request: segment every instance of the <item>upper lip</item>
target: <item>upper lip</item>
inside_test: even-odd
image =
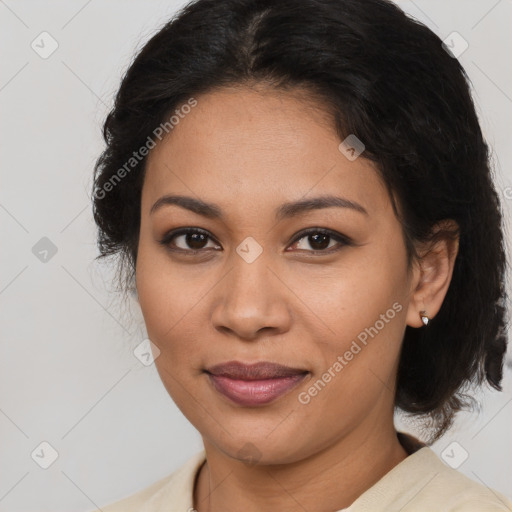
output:
[[[224,376],[235,379],[244,380],[253,380],[277,378],[297,375],[307,373],[307,370],[289,367],[275,363],[264,361],[251,364],[247,364],[237,361],[230,361],[212,366],[206,370],[210,374],[218,376]]]

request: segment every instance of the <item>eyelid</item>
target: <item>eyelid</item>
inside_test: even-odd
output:
[[[334,239],[347,245],[353,245],[353,241],[347,236],[335,231],[326,228],[316,227],[308,228],[301,231],[296,235],[291,244],[295,243],[301,239],[311,234],[316,234],[318,233],[327,235]],[[327,251],[313,251],[316,252],[329,252]]]
[[[179,236],[184,235],[191,233],[197,233],[205,235],[209,239],[218,245],[221,244],[212,236],[210,232],[198,227],[190,226],[188,227],[177,228],[166,233],[159,241],[159,243],[165,246],[174,251],[179,252],[193,253],[204,252],[204,249],[195,250],[193,249],[189,249],[187,250],[179,248],[170,248],[169,245],[171,240]]]
[[[352,239],[345,235],[336,231],[325,228],[317,227],[311,227],[302,230],[295,235],[289,245],[293,245],[310,234],[324,234],[330,237],[340,244],[342,247],[336,247],[324,250],[298,250],[319,255],[326,254],[330,254],[340,249],[344,246],[351,246],[355,245]],[[216,244],[220,246],[221,244],[213,237],[209,231],[198,227],[189,226],[187,227],[177,228],[166,233],[158,242],[174,252],[197,254],[213,248],[201,249],[191,249],[171,248],[169,245],[172,239],[178,236],[190,233],[199,233],[204,235]]]

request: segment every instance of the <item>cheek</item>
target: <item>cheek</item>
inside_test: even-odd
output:
[[[144,229],[139,244],[136,269],[136,282],[139,301],[148,330],[158,334],[159,339],[191,308],[196,291],[194,285],[185,278],[183,270],[177,264],[171,264],[169,256],[163,248],[158,246],[149,233],[149,229]]]
[[[194,329],[197,324],[194,320],[194,305],[198,300],[192,286],[184,286],[183,279],[158,251],[148,250],[142,245],[138,253],[136,276],[139,301],[149,339],[159,347],[160,353],[155,360],[155,365],[164,386],[178,407],[185,412],[189,406],[190,397],[185,390],[193,390],[195,385],[193,368],[198,364],[192,358],[199,353],[194,340],[200,339]]]
[[[168,359],[175,361],[185,349],[179,346],[190,338],[183,335],[183,329],[190,325],[191,316],[197,293],[193,285],[187,286],[187,284],[179,274],[176,266],[170,265],[163,252],[142,243],[139,247],[136,272],[136,279],[139,301],[149,338],[157,345],[161,352],[161,356],[157,360],[157,366]]]
[[[402,254],[396,253],[392,247],[384,244],[380,247],[372,242],[371,246],[353,251],[335,267],[316,272],[297,272],[293,279],[293,289],[300,298],[321,321],[318,325],[323,325],[328,328],[333,347],[337,351],[343,348],[344,343],[357,337],[359,333],[370,327],[397,302],[403,307],[392,309],[384,320],[393,320],[386,324],[386,331],[391,323],[401,323],[394,320],[398,309],[405,309],[403,302],[406,294],[407,277],[404,270],[405,260]]]
[[[405,248],[403,253],[395,250],[392,243],[384,243],[377,249],[376,245],[369,250],[360,253],[328,279],[319,282],[320,286],[316,286],[303,296],[305,302],[316,303],[314,308],[329,327],[329,335],[316,343],[317,360],[322,362],[319,378],[333,381],[326,386],[330,391],[323,396],[322,400],[345,407],[358,407],[364,404],[360,401],[365,397],[370,401],[386,387],[392,387],[405,326],[407,279],[405,268]],[[329,370],[334,377],[325,374]]]
[[[180,408],[186,408],[190,398],[186,390],[195,390],[199,384],[197,379],[204,365],[203,356],[205,352],[205,340],[208,336],[207,327],[208,316],[206,311],[208,295],[215,283],[216,276],[206,271],[200,273],[191,265],[181,265],[171,262],[166,252],[150,243],[141,243],[139,247],[137,262],[136,279],[140,305],[149,338],[160,349],[160,355],[155,361],[156,367],[167,390]]]

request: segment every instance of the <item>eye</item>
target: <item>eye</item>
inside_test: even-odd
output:
[[[194,253],[208,249],[213,249],[217,250],[221,247],[215,244],[208,246],[207,244],[209,239],[213,244],[213,240],[207,232],[201,229],[195,228],[183,228],[178,230],[172,231],[166,234],[160,242],[163,245],[167,247],[171,250]]]
[[[341,249],[342,246],[353,245],[353,243],[349,238],[342,234],[321,228],[312,228],[300,233],[295,239],[291,246],[296,245],[298,250],[305,250],[311,252],[316,252],[331,253]]]
[[[182,228],[168,233],[158,242],[172,251],[196,254],[209,249],[218,250],[222,249],[220,245],[212,238],[208,232],[198,228]],[[295,238],[290,247],[297,246],[296,249],[303,251],[321,253],[331,253],[340,249],[344,246],[354,245],[351,239],[339,233],[321,228],[311,228],[299,233]]]

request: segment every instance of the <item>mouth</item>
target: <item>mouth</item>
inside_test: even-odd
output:
[[[236,361],[231,361],[211,367],[205,371],[215,390],[235,403],[244,406],[253,406],[264,405],[273,401],[282,396],[298,385],[308,375],[309,371],[268,362],[260,362],[253,364],[246,364]]]

